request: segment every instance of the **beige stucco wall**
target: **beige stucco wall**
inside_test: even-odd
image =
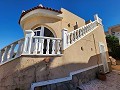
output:
[[[23,30],[32,30],[39,26],[43,25],[44,26],[50,29],[55,35],[55,36],[60,38],[61,36],[61,32],[63,28],[69,29],[68,30],[69,33],[70,31],[74,30],[74,26],[76,25],[76,22],[78,22],[78,25],[79,27],[85,25],[85,20],[68,11],[62,8],[61,7],[61,11],[63,12],[61,15],[61,16],[63,19],[52,18],[51,16],[51,18],[46,16],[42,16],[34,14],[33,14],[27,18],[22,20],[20,24]],[[68,25],[70,22],[70,27],[68,27]]]
[[[62,30],[64,28],[68,29],[68,32],[72,31],[73,29],[74,31],[74,26],[76,25],[76,21],[78,23],[78,27],[80,27],[84,25],[85,25],[85,20],[72,13],[67,10],[63,8],[61,8],[62,13],[63,11],[62,15],[63,13],[62,26]],[[68,27],[68,24],[70,24],[70,27]]]

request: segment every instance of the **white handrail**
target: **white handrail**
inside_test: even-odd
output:
[[[82,38],[94,30],[98,25],[98,21],[96,20],[92,22],[79,28],[68,33],[67,30],[68,29],[63,29],[62,33],[63,43],[62,41],[63,45],[62,44],[63,48],[62,49],[64,50],[69,47]]]
[[[14,42],[0,50],[0,65],[6,62],[7,62],[13,58],[19,57],[22,53],[23,46],[24,38],[19,40],[18,40]]]
[[[59,38],[49,37],[39,36],[35,36],[32,38],[36,38],[47,39],[57,40],[61,40],[61,38]]]

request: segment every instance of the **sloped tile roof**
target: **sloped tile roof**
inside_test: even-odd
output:
[[[61,14],[63,12],[61,10],[57,10],[50,8],[39,5],[39,6],[34,7],[30,9],[23,12],[22,13],[19,20],[19,25],[20,23],[20,21],[22,17],[31,11],[38,9],[44,9],[52,11],[57,12]]]

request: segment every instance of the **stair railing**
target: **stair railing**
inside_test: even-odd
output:
[[[13,59],[14,58],[15,58],[19,57],[22,53],[23,46],[24,40],[25,39],[21,39],[17,41],[16,41],[9,45],[0,50],[0,65]]]
[[[97,28],[98,24],[101,24],[102,26],[102,21],[98,16],[97,14],[95,15],[94,16],[95,21],[91,22],[90,23],[83,26],[79,28],[68,33],[67,30],[68,29],[63,29],[62,32],[62,42],[63,40],[62,44],[63,48],[61,49],[64,50],[69,47],[82,38]]]

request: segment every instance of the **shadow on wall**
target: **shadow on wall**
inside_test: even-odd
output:
[[[0,66],[0,73],[1,71],[0,78],[0,90],[18,90],[16,89],[25,90],[30,90],[31,83],[42,81],[50,80],[52,79],[61,78],[69,76],[70,72],[76,71],[86,67],[93,66],[93,59],[97,66],[98,57],[99,59],[100,57],[100,55],[94,55],[96,56],[91,56],[88,63],[74,63],[64,64],[64,61],[62,61],[63,65],[55,67],[52,67],[52,63],[56,60],[55,57],[42,57],[30,56],[32,57],[26,56],[21,56],[21,57],[16,59],[16,60],[11,61],[5,64]],[[56,57],[56,58],[60,58],[61,57]],[[24,65],[23,63],[24,61]],[[100,64],[100,61],[99,62]]]

